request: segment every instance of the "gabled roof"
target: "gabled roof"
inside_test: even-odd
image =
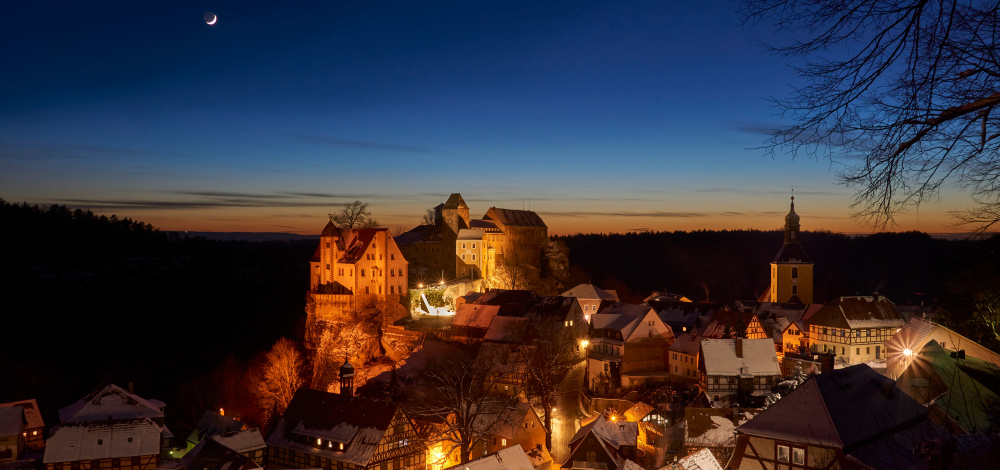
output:
[[[187,440],[195,442],[208,436],[240,430],[245,428],[245,424],[230,417],[224,416],[212,410],[207,410],[200,419],[195,429]]]
[[[669,350],[673,351],[682,352],[688,354],[698,354],[701,339],[694,330],[688,333],[683,333],[676,337],[675,341],[670,345]]]
[[[119,420],[145,418],[164,418],[156,402],[142,398],[123,389],[112,383],[103,389],[93,392],[74,404],[63,408],[59,410],[60,420],[63,424],[78,422],[103,421],[110,419]]]
[[[437,235],[437,241],[440,241],[440,227],[436,225],[420,225],[398,236],[394,237],[394,239],[398,246],[407,246],[420,241],[427,240],[429,241]]]
[[[912,362],[910,367],[925,368],[934,374],[947,389],[944,393],[933,399],[933,404],[949,416],[967,432],[974,434],[994,429],[999,423],[994,423],[993,410],[1000,408],[1000,396],[986,385],[979,382],[964,370],[967,365],[972,368],[991,367],[996,371],[996,365],[989,362],[967,356],[963,359],[952,357],[951,352],[942,348],[936,341],[932,340],[917,354],[918,359]]]
[[[538,227],[543,228],[547,228],[544,222],[535,212],[527,210],[499,209],[501,208],[491,207],[483,218],[485,220],[492,220],[504,226]]]
[[[638,438],[638,423],[634,422],[630,422],[621,418],[611,420],[602,414],[586,425],[580,428],[570,441],[571,445],[587,436],[591,431],[599,439],[614,449],[618,449],[622,446],[636,446]]]
[[[744,312],[733,310],[729,310],[717,309],[713,315],[711,321],[703,333],[703,336],[707,338],[723,338],[728,335],[745,336],[747,329],[755,316],[753,312]]]
[[[53,436],[46,440],[46,445],[43,462],[51,463],[133,457],[149,455],[160,455],[161,436],[160,427],[150,419],[144,418],[113,423],[80,423],[64,424],[57,429]]]
[[[25,422],[24,409],[20,406],[8,407],[0,408],[0,436],[16,436],[22,432],[22,426]]]
[[[638,401],[623,413],[627,421],[637,422],[644,418],[650,414],[657,411],[654,407],[641,401]]]
[[[701,447],[731,447],[735,445],[735,438],[734,429],[738,426],[733,421],[734,410],[730,408],[707,408],[687,407],[685,411],[685,427],[684,444],[688,446]],[[736,418],[741,425],[753,416],[746,414],[742,414]]]
[[[487,330],[484,340],[489,341],[513,343],[521,341],[527,333],[530,325],[529,318],[523,317],[508,317],[499,315],[493,317]]]
[[[206,439],[200,442],[181,459],[181,468],[188,470],[241,470],[261,468],[256,462],[237,451],[214,441]]]
[[[465,303],[458,306],[456,313],[451,323],[454,326],[463,326],[473,328],[488,329],[493,319],[499,312],[501,306],[493,305],[483,305],[476,303]]]
[[[520,445],[515,445],[486,456],[452,468],[466,470],[535,470],[531,461]]]
[[[482,229],[488,231],[499,230],[495,223],[491,221],[487,220],[471,220],[469,224],[470,228],[475,229]]]
[[[45,426],[43,419],[35,399],[28,399],[0,404],[0,408],[6,407],[19,406],[23,408],[26,421],[27,419],[26,429],[41,428]]]
[[[750,421],[736,428],[738,433],[805,444],[812,444],[843,449],[848,452],[857,446],[916,424],[927,417],[926,408],[894,386],[895,382],[879,374],[864,363],[815,375]]]
[[[341,237],[338,241],[338,247],[342,252],[338,263],[348,263],[352,264],[358,261],[366,252],[378,232],[386,232],[386,237],[391,240],[391,236],[388,232],[388,228],[370,228],[368,229],[352,229],[344,230]]]
[[[588,300],[611,300],[618,301],[617,296],[611,294],[604,290],[597,287],[592,284],[581,284],[561,294],[563,297],[573,297]]]
[[[378,443],[388,428],[398,408],[394,403],[300,388],[296,393],[271,436],[267,440],[268,445],[297,450],[359,465],[368,465],[377,450]],[[343,452],[331,449],[320,449],[294,441],[294,434],[304,435],[347,444]]]
[[[495,435],[507,439],[514,439],[529,413],[534,413],[534,411],[528,403],[521,402],[511,407],[503,406],[501,411],[477,413],[473,422],[473,426],[479,434]]]
[[[661,468],[660,470],[723,470],[722,466],[712,453],[710,449],[706,448],[700,451],[680,459],[676,462]]]
[[[893,303],[884,296],[851,296],[839,298],[835,303],[824,306],[809,318],[807,323],[838,328],[858,329],[902,326],[905,322]]]
[[[775,351],[773,340],[769,338],[758,339],[702,339],[701,344],[701,357],[704,362],[707,375],[736,376],[767,376],[782,375]],[[737,357],[736,351],[737,341],[742,341],[743,357]]]
[[[260,432],[256,427],[251,429],[241,430],[223,433],[211,436],[208,438],[228,448],[237,452],[246,452],[266,447],[266,444]]]

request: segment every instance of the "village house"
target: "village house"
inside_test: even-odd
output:
[[[715,406],[734,404],[738,401],[747,400],[752,396],[760,396],[769,394],[773,384],[781,377],[781,371],[771,339],[737,339],[704,339],[700,341],[699,362],[699,385]]]
[[[855,296],[841,297],[834,302],[826,305],[806,320],[805,324],[809,327],[807,336],[808,346],[812,352],[832,352],[838,355],[837,361],[844,364],[853,364],[885,359],[885,343],[906,323],[891,301],[883,296],[876,294],[872,296]]]
[[[913,450],[923,443],[934,442],[946,436],[947,432],[929,421],[927,409],[915,400],[894,386],[895,382],[881,375],[865,363],[814,376],[748,422],[736,428],[737,445],[728,468],[789,468],[816,469],[841,468],[870,468],[874,469],[919,468],[921,458]]]
[[[920,403],[930,408],[932,420],[956,434],[975,434],[995,431],[1000,425],[996,411],[1000,406],[1000,397],[997,393],[1000,388],[1000,368],[995,363],[968,356],[961,350],[956,352],[943,349],[933,338],[920,350],[912,354],[912,360],[907,368],[896,379],[897,386],[905,393]]]
[[[179,470],[251,470],[261,468],[260,463],[245,455],[221,444],[212,439],[203,439],[181,459]]]
[[[254,461],[257,465],[262,466],[266,461],[266,450],[267,446],[260,432],[257,428],[250,428],[211,435],[207,439],[215,442]]]
[[[74,421],[64,422],[48,440],[43,460],[46,470],[101,470],[111,468],[125,470],[155,470],[159,466],[161,458],[161,426],[149,417],[133,418],[124,418],[110,414],[115,418],[105,421]],[[105,403],[101,408],[109,410],[109,406]]]
[[[524,451],[536,466],[551,460],[548,450],[545,446],[545,439],[546,431],[541,420],[529,403],[521,402],[511,407],[505,407],[497,412],[477,414],[474,423],[476,433],[482,437],[480,442],[473,444],[472,449],[481,449],[483,457],[509,447],[518,446]]]
[[[466,463],[459,466],[449,467],[458,470],[535,470],[537,467],[533,463],[529,457],[520,446],[514,446],[506,448],[472,461]]]
[[[670,346],[668,350],[669,354],[670,379],[674,382],[686,383],[691,384],[699,382],[698,363],[701,338],[695,330],[690,332],[680,334],[677,338]]]
[[[591,316],[591,336],[589,343],[585,381],[591,392],[604,394],[617,393],[621,387],[633,387],[649,381],[665,381],[669,379],[668,348],[674,340],[672,329],[662,322],[652,307],[627,304],[621,304]]]
[[[646,403],[639,401],[634,404],[621,415],[626,421],[638,423],[637,447],[640,454],[644,455],[647,459],[651,457],[655,460],[657,452],[667,428],[671,425],[670,420],[656,408]]]
[[[735,432],[736,427],[746,422],[756,414],[756,410],[750,410],[726,407],[720,408],[708,408],[686,407],[684,419],[684,442],[681,455],[693,455],[706,451],[710,452],[718,461],[728,462],[736,445]]]
[[[626,421],[623,417],[616,416],[613,411],[606,411],[581,427],[569,441],[570,455],[562,466],[563,469],[586,470],[616,470],[622,467],[626,460],[639,458],[637,446],[638,434],[638,423]]]
[[[561,294],[562,297],[568,297],[576,299],[583,313],[585,321],[589,321],[591,315],[596,314],[603,301],[609,301],[618,302],[619,300],[616,291],[607,291],[599,288],[591,284],[581,284]]]
[[[420,442],[411,420],[399,404],[353,396],[353,366],[345,362],[340,371],[340,394],[299,388],[279,421],[275,430],[267,440],[267,468],[286,468],[340,470],[415,470],[425,468],[425,448]]]
[[[24,453],[25,441],[24,434],[26,422],[24,410],[21,406],[12,406],[0,408],[0,462],[7,460],[16,460],[22,458]]]
[[[755,313],[748,311],[717,309],[712,315],[711,320],[701,335],[706,338],[727,339],[739,337],[751,339],[773,338],[765,330]]]
[[[192,449],[205,438],[219,434],[243,430],[247,429],[246,425],[235,418],[226,416],[212,410],[207,410],[202,416],[196,426],[189,435],[186,440],[188,450]]]
[[[885,353],[887,368],[887,375],[891,378],[896,378],[908,367],[916,357],[916,353],[921,350],[932,341],[936,342],[941,348],[953,351],[964,351],[966,356],[975,358],[995,364],[1000,368],[1000,355],[965,337],[951,330],[936,323],[917,317],[913,317],[898,330],[885,344]]]
[[[723,467],[713,454],[709,449],[704,449],[700,451],[683,458],[679,459],[675,462],[669,463],[659,470],[723,470]]]
[[[25,429],[22,434],[24,441],[24,447],[32,451],[43,451],[45,446],[45,425],[42,416],[35,399],[27,399],[23,400],[0,404],[0,408],[7,407],[19,406],[23,409],[26,421]]]

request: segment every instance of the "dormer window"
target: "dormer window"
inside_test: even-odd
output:
[[[317,438],[316,443],[317,445],[321,445],[322,443],[322,439]]]
[[[343,451],[345,447],[344,443],[339,443],[339,450]]]

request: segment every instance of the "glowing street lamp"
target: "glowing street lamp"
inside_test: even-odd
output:
[[[903,354],[905,357],[909,357],[912,356],[912,350],[907,348],[903,350]]]

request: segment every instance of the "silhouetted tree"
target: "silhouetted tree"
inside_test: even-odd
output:
[[[371,212],[367,210],[369,204],[356,200],[356,201],[344,204],[340,211],[330,214],[331,220],[337,227],[342,229],[361,228],[375,228],[379,226],[378,221],[372,217]]]
[[[777,108],[795,124],[773,131],[766,145],[770,152],[788,148],[795,155],[824,156],[847,166],[839,180],[855,190],[855,216],[880,229],[892,224],[896,213],[935,198],[948,180],[970,192],[976,208],[956,214],[958,223],[973,223],[976,230],[988,230],[1000,220],[1000,117],[993,113],[1000,101],[1000,63],[995,46],[1000,30],[997,2],[981,0],[960,1],[890,0],[823,1],[805,0],[741,0],[741,12],[746,23],[767,22],[782,30],[798,33],[789,45],[770,47],[770,52],[796,62],[795,71],[806,84],[795,88],[789,99],[775,100]],[[860,158],[857,164],[844,163]]]

